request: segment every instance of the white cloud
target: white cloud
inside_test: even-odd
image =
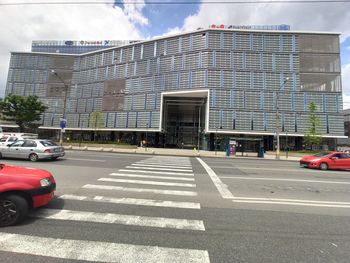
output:
[[[130,6],[123,10],[123,9],[117,6],[113,8],[114,0],[109,0],[110,4],[80,5],[43,5],[9,6],[0,6],[0,35],[2,36],[0,42],[0,96],[4,94],[11,51],[31,51],[31,40],[98,40],[111,39],[116,40],[139,39],[143,38],[135,24],[147,24],[148,20],[141,13],[143,6],[134,7]],[[53,1],[51,0],[45,0],[45,2]],[[8,2],[13,3],[13,0]],[[108,2],[103,0],[104,3]]]
[[[350,3],[329,3],[307,4],[289,4],[278,3],[274,4],[219,4],[215,5],[211,4],[202,4],[197,13],[186,18],[181,29],[184,31],[192,30],[201,27],[207,27],[211,24],[253,25],[266,25],[287,24],[291,25],[291,30],[314,31],[330,31],[342,33],[342,41],[350,35],[350,27],[348,26],[350,22]]]

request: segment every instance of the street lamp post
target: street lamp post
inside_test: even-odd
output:
[[[276,94],[276,137],[277,141],[276,154],[276,160],[279,160],[280,158],[280,146],[279,129],[279,95],[279,90],[278,90]],[[288,76],[281,85],[279,89],[280,89],[284,86],[289,79]]]
[[[63,142],[63,131],[65,127],[65,120],[66,106],[67,98],[68,86],[65,82],[59,75],[55,70],[51,70],[52,75],[53,74],[63,83],[64,87],[64,100],[63,104],[62,115],[60,123],[61,130],[60,131],[60,137],[59,142],[61,146]]]
[[[286,147],[285,145],[286,149],[286,159],[288,159],[288,149],[289,151],[288,146],[288,132],[286,129]]]
[[[215,135],[215,146],[214,144],[215,150],[215,155],[217,155],[217,138],[218,140],[217,133],[218,128],[219,127],[215,126],[215,132],[216,130]]]
[[[198,137],[197,146],[198,146],[197,150],[199,153],[200,147],[200,142],[201,126],[201,104],[199,107],[199,115],[198,130]]]
[[[146,123],[146,136],[145,147],[145,151],[147,151],[148,137],[148,129],[149,123]]]

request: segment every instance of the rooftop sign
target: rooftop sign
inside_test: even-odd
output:
[[[208,26],[213,29],[237,29],[256,30],[284,30],[289,31],[290,29],[290,25],[283,24],[279,25],[227,25],[221,24],[219,25],[215,24]]]

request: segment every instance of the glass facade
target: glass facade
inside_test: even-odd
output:
[[[66,109],[67,129],[72,128],[89,127],[88,116],[93,111],[103,111],[105,129],[144,132],[146,128],[162,133],[166,128],[162,122],[162,94],[175,91],[182,92],[194,90],[209,90],[203,110],[205,125],[193,122],[195,133],[203,127],[203,134],[209,134],[219,128],[219,133],[273,135],[276,131],[276,118],[277,102],[280,113],[280,126],[284,131],[301,137],[308,129],[308,104],[315,101],[321,122],[320,131],[324,136],[344,136],[343,116],[338,112],[342,107],[342,93],[340,71],[339,38],[337,34],[323,34],[286,32],[227,30],[214,30],[208,29],[180,35],[135,43],[123,46],[77,55],[26,53],[12,53],[7,84],[6,94],[37,95],[50,107],[43,117],[42,127],[57,127],[63,107],[62,83],[49,72],[53,69],[62,77],[69,86]],[[188,114],[195,114],[196,108],[187,106],[192,109]]]

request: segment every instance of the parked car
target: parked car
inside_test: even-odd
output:
[[[11,144],[6,146],[0,146],[0,158],[17,158],[28,159],[31,161],[36,161],[42,159],[49,159],[54,160],[65,155],[64,148],[58,145],[54,142],[49,140],[40,139],[36,139],[32,140],[30,139],[28,140],[18,140]]]
[[[18,140],[32,139],[36,139],[38,138],[38,134],[26,133],[0,133],[1,137],[0,138],[0,146],[12,144],[14,142]]]
[[[49,203],[54,197],[54,192],[56,188],[56,183],[54,178],[50,172],[44,170],[38,169],[15,166],[3,164],[0,164],[0,227],[9,226],[18,223],[25,218],[30,208],[35,208],[43,206]]]
[[[349,153],[341,152],[331,152],[333,153],[325,152],[321,152],[321,153],[309,156],[307,156],[303,157],[300,161],[300,166],[303,167],[319,169],[324,170],[331,169],[335,169],[346,170],[350,169],[350,155]]]

